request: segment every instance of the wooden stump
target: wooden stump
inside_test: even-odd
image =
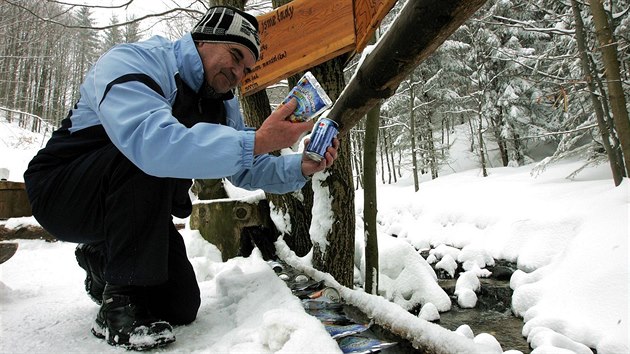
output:
[[[18,243],[0,243],[0,264],[4,263],[14,255],[18,248]]]
[[[218,200],[197,201],[193,206],[192,213],[190,219],[190,228],[198,230],[204,239],[213,244],[221,251],[223,262],[238,255],[240,246],[241,233],[244,227],[259,226],[267,228],[275,228],[270,218],[268,202],[264,200],[253,203],[224,199]]]
[[[0,219],[6,219],[16,217],[31,216],[32,214],[31,207],[26,192],[24,183],[5,181],[0,181]]]

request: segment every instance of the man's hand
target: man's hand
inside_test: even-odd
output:
[[[302,170],[302,174],[306,177],[311,177],[314,173],[322,171],[327,168],[331,166],[338,157],[338,151],[340,144],[339,140],[334,137],[332,146],[327,148],[324,158],[320,161],[315,161],[311,159],[304,153],[303,153],[301,166]],[[310,140],[305,138],[305,149],[308,144]]]
[[[261,126],[256,132],[255,137],[254,154],[257,155],[267,153],[291,146],[300,138],[302,134],[312,129],[313,125],[313,121],[299,122],[294,123],[285,119],[297,108],[297,102],[294,98],[276,110],[267,117]]]

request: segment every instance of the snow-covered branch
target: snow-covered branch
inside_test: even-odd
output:
[[[579,127],[578,128],[564,131],[557,132],[553,132],[531,136],[522,137],[518,138],[519,140],[534,139],[538,139],[551,136],[563,135],[575,133],[581,131],[590,129],[598,127],[597,126],[597,124],[590,124],[590,125]]]
[[[576,34],[574,30],[567,30],[559,28],[550,28],[532,27],[529,22],[521,21],[496,15],[493,16],[493,18],[499,21],[497,24],[513,27],[517,27],[522,29],[526,31],[530,31],[542,33],[547,33],[565,35],[572,35]]]

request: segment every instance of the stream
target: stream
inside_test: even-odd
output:
[[[463,324],[469,325],[474,334],[487,333],[492,335],[500,342],[503,351],[512,350],[518,350],[525,354],[532,352],[525,338],[521,335],[523,324],[522,319],[513,316],[510,310],[506,312],[500,312],[493,310],[483,310],[478,308],[466,309],[461,309],[455,304],[450,311],[441,313],[438,324],[443,327],[453,331]]]
[[[457,304],[457,298],[454,294],[456,279],[440,279],[439,284],[451,298],[452,306],[450,311],[440,313],[439,325],[453,331],[462,325],[468,325],[475,335],[486,333],[493,335],[501,345],[503,351],[512,350],[518,350],[525,354],[530,353],[531,349],[526,339],[522,334],[522,330],[524,323],[522,318],[514,316],[511,310],[511,304],[512,290],[509,285],[509,279],[507,267],[503,267],[494,271],[505,275],[499,279],[491,278],[480,278],[481,288],[478,294],[478,300],[476,306],[470,309],[460,308]]]

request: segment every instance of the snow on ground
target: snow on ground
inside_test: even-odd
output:
[[[564,177],[581,165],[571,161],[549,167],[545,173],[535,178],[530,175],[532,165],[515,168],[490,168],[488,177],[482,177],[471,158],[455,158],[458,168],[471,167],[421,183],[419,192],[413,193],[413,179],[407,175],[392,185],[379,185],[378,215],[382,297],[374,298],[360,291],[344,290],[343,294],[355,301],[363,301],[377,315],[393,303],[406,310],[417,304],[428,305],[424,315],[432,308],[446,312],[450,307],[449,300],[435,282],[435,274],[428,264],[448,257],[464,265],[469,273],[459,287],[464,305],[473,303],[470,297],[476,286],[473,277],[488,276],[485,268],[498,258],[517,263],[519,270],[512,275],[513,311],[524,319],[523,334],[538,353],[591,353],[590,347],[601,353],[628,353],[628,285],[630,281],[628,259],[630,181],[626,179],[621,186],[615,188],[606,165],[590,168],[571,181]],[[218,249],[201,238],[197,231],[185,229],[182,233],[202,291],[202,304],[197,320],[190,325],[175,328],[177,341],[159,352],[340,352],[319,321],[304,313],[299,302],[257,253],[247,258],[238,257],[222,263]],[[125,352],[92,336],[89,329],[98,309],[83,292],[84,272],[75,264],[73,243],[19,240],[20,247],[15,256],[0,266],[0,352]],[[15,126],[0,125],[0,166],[11,169],[10,180],[19,181],[28,161],[42,143],[21,144]],[[363,234],[361,222],[362,194],[357,193],[356,278],[362,278]],[[439,340],[450,337],[421,319],[405,320],[410,329],[425,328]],[[464,325],[456,333],[477,343],[492,345],[492,336],[481,333],[471,333]],[[3,223],[6,228],[36,222],[31,218],[15,218]],[[423,259],[416,250],[434,248],[428,261]]]

